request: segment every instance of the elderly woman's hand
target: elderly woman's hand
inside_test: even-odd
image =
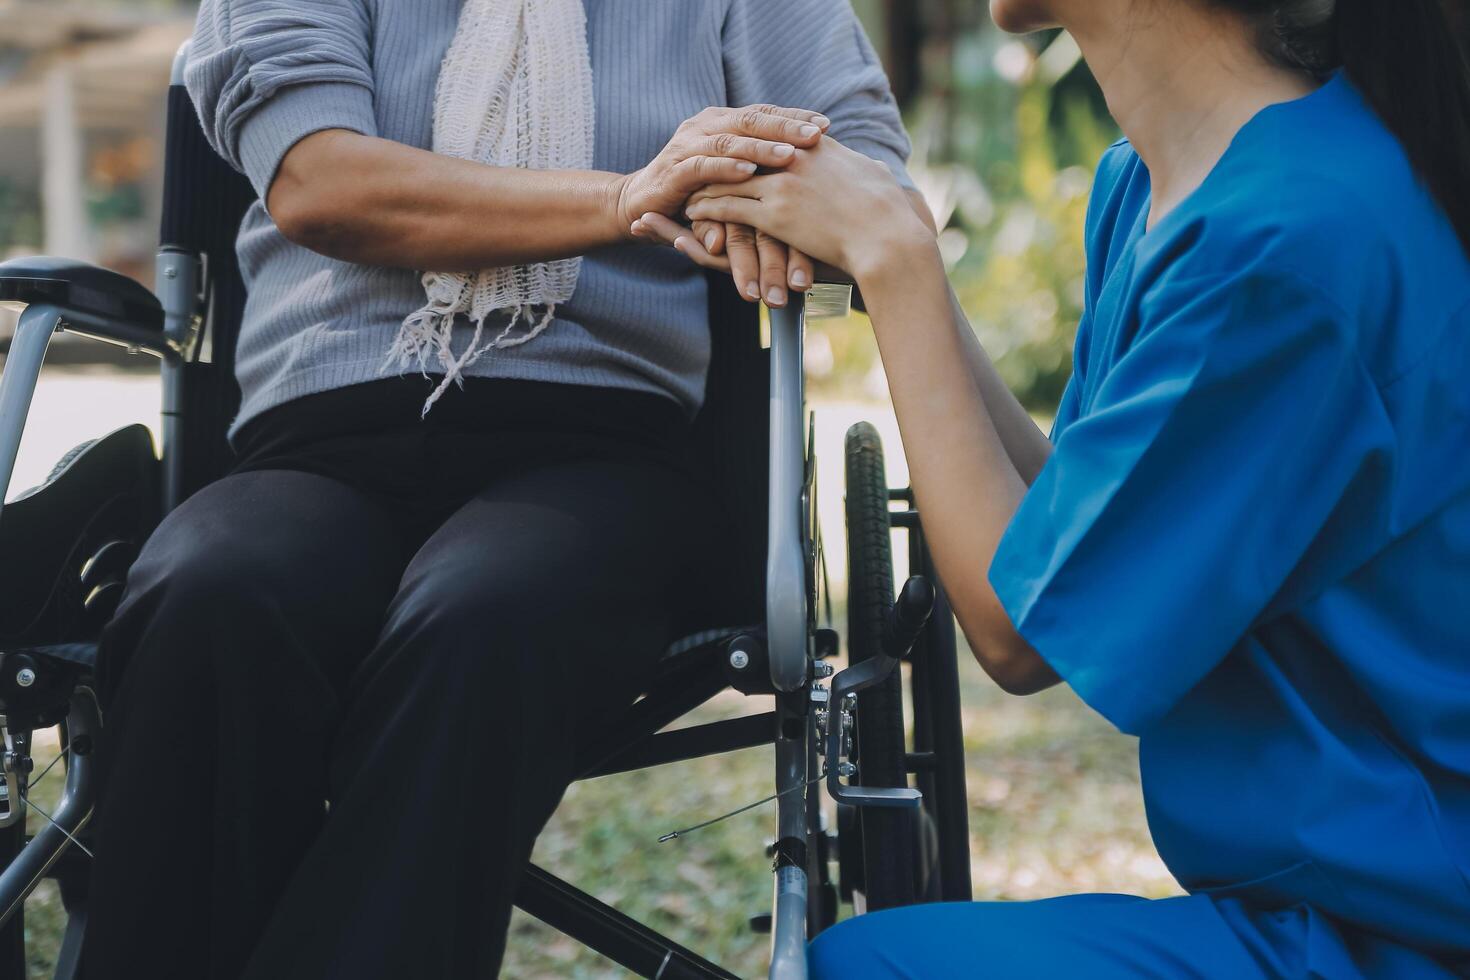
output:
[[[694,195],[685,209],[690,220],[747,224],[815,259],[851,273],[860,284],[866,272],[881,265],[907,241],[932,247],[934,232],[919,216],[908,196],[886,166],[825,137],[817,147],[797,151],[796,159],[778,172],[753,177],[742,182],[706,187]],[[700,264],[717,263],[701,242],[667,218],[649,214],[639,219],[640,237],[668,241]]]
[[[770,306],[785,306],[789,290],[804,292],[814,281],[814,269],[811,259],[777,239],[744,224],[699,221],[686,228],[665,218],[655,230],[655,239],[672,245],[676,238],[692,233],[703,252],[694,260],[707,267],[729,272],[742,295],[750,301],[765,300]],[[649,237],[640,220],[636,235]]]
[[[743,224],[696,220],[689,226],[660,214],[649,213],[641,217],[633,226],[635,236],[645,241],[675,247],[701,267],[731,274],[740,294],[751,302],[765,301],[769,306],[782,307],[788,300],[788,291],[804,293],[818,280],[828,282],[851,281],[847,274],[833,266],[818,262],[774,237]]]
[[[755,105],[738,108],[708,108],[682,124],[662,152],[643,169],[618,179],[611,188],[611,202],[622,228],[627,229],[645,213],[678,214],[692,193],[709,184],[732,184],[754,176],[758,168],[779,169],[793,161],[797,149],[817,145],[829,123],[822,114],[768,105]]]

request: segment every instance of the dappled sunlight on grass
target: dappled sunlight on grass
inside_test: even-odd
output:
[[[1178,893],[1178,888],[1156,854],[1147,831],[1139,785],[1135,740],[1118,733],[1064,688],[1026,699],[1011,698],[972,674],[964,683],[964,715],[972,845],[972,879],[977,899],[1032,899],[1073,892],[1114,891],[1156,897]]]

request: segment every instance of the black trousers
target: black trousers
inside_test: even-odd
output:
[[[500,968],[512,899],[535,838],[574,775],[576,746],[631,703],[674,632],[682,591],[695,565],[702,497],[683,462],[683,412],[660,396],[569,386],[471,379],[418,419],[427,383],[415,378],[379,382],[297,400],[260,416],[239,435],[243,459],[234,472],[187,500],[155,531],[130,575],[122,603],[101,644],[101,678],[107,707],[91,911],[83,959],[87,977],[282,980],[491,977]]]

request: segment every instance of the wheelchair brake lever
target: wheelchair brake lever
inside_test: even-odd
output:
[[[833,676],[827,713],[826,754],[828,791],[835,801],[855,806],[918,807],[923,795],[911,787],[871,787],[844,783],[841,777],[855,775],[858,767],[844,759],[849,753],[852,724],[852,710],[857,701],[857,694],[884,681],[913,647],[929,618],[935,602],[935,589],[925,578],[915,576],[908,580],[885,621],[882,652]]]

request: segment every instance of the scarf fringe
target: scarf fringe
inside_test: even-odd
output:
[[[594,90],[583,0],[464,0],[456,30],[440,67],[434,100],[433,151],[493,166],[545,170],[586,170],[593,164],[595,116]],[[424,406],[425,414],[452,382],[462,385],[463,372],[488,349],[516,347],[538,337],[551,325],[557,305],[573,298],[582,259],[576,257],[507,267],[457,272],[426,272],[422,278],[427,302],[404,320],[380,370],[397,363],[400,374],[413,364],[426,378],[433,369],[446,375]],[[461,355],[454,354],[456,315],[463,314],[474,324],[474,334]],[[481,344],[488,317],[508,313],[511,321],[488,345]]]
[[[489,350],[516,347],[533,340],[544,332],[554,320],[557,303],[548,304],[538,319],[535,310],[536,304],[528,303],[491,310],[474,322],[474,331],[463,353],[456,357],[452,348],[457,309],[453,303],[447,304],[431,299],[430,303],[405,319],[379,371],[386,371],[395,363],[401,376],[415,361],[422,376],[429,378],[428,362],[431,352],[445,376],[426,401],[420,415],[424,417],[452,383],[463,389],[463,372]],[[509,323],[488,344],[480,345],[487,319],[500,314],[512,314]],[[518,335],[513,332],[523,320],[530,329]]]

